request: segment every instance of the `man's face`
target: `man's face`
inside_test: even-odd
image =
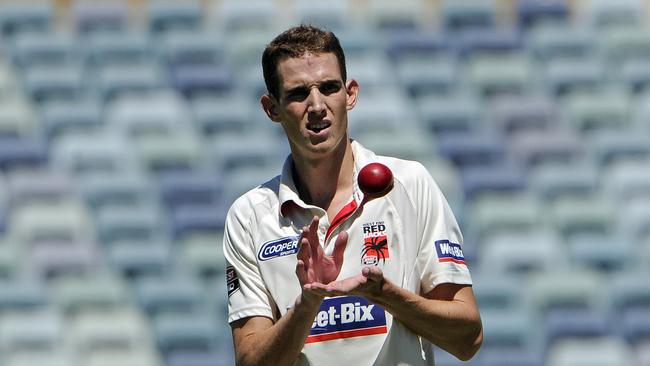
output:
[[[274,103],[274,109],[272,113],[267,112],[273,120],[281,123],[287,136],[293,152],[307,158],[316,158],[324,156],[347,143],[347,111],[354,107],[358,90],[358,86],[355,80],[348,80],[347,85],[343,82],[336,56],[332,53],[317,54],[307,53],[301,57],[282,60],[278,65],[279,93],[278,98]]]

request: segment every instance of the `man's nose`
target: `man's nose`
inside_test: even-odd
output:
[[[309,99],[308,112],[315,113],[319,114],[324,111],[325,107],[323,100],[323,97],[318,88],[312,88],[310,91]]]

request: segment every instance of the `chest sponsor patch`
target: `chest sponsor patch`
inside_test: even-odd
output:
[[[232,265],[227,265],[226,270],[226,276],[227,286],[228,296],[230,297],[235,291],[239,289],[239,281],[236,270],[235,269]]]
[[[440,240],[435,242],[435,245],[438,257],[439,262],[453,262],[459,264],[466,264],[463,252],[460,244],[450,242],[447,240]]]
[[[286,237],[266,242],[261,247],[258,253],[258,259],[261,261],[266,261],[271,259],[285,256],[297,253],[298,251],[298,236],[292,236],[290,237]]]
[[[388,237],[385,224],[382,220],[377,222],[365,223],[363,225],[364,244],[361,255],[361,261],[363,265],[377,265],[381,259],[384,263],[389,258]]]
[[[357,296],[343,296],[345,297],[326,298],[321,305],[318,313],[315,318],[311,328],[310,333],[306,340],[306,343],[324,342],[325,341],[387,333],[386,317],[385,310],[381,307],[375,304],[371,303],[365,298]]]

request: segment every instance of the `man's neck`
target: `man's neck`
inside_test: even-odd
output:
[[[347,202],[352,195],[353,185],[354,161],[350,139],[346,139],[342,146],[326,157],[317,159],[293,158],[294,180],[300,196],[305,202],[325,209],[329,214],[339,211]]]

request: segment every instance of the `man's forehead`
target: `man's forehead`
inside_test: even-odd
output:
[[[288,57],[281,60],[278,64],[278,75],[282,84],[301,84],[305,82],[323,80],[329,80],[334,79],[338,80],[342,79],[338,61],[334,53],[313,53],[309,52],[297,57]]]

